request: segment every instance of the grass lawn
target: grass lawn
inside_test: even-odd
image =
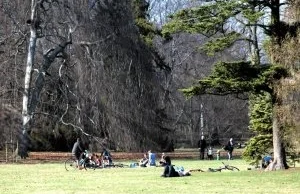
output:
[[[122,168],[100,169],[84,171],[85,170],[65,171],[63,163],[43,164],[4,164],[0,165],[0,193],[4,194],[63,194],[67,193],[94,194],[98,193],[109,194],[127,193],[134,194],[144,194],[148,193],[155,194],[160,194],[167,193],[174,194],[178,193],[182,194],[189,193],[193,194],[204,193],[229,193],[248,194],[271,193],[276,194],[285,193],[300,193],[300,168],[294,168],[284,171],[265,172],[256,170],[247,170],[248,165],[243,160],[234,160],[229,163],[238,167],[242,171],[236,172],[225,171],[219,172],[193,172],[191,176],[187,177],[165,178],[160,177],[163,171],[163,167],[131,168]],[[200,168],[206,171],[209,167],[216,168],[221,166],[221,161],[177,160],[173,160],[172,163],[178,166],[183,166],[187,169],[195,169]],[[122,162],[128,164],[131,162]]]

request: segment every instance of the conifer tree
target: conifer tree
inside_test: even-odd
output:
[[[154,61],[156,65],[160,68],[165,70],[170,71],[170,67],[165,63],[161,55],[160,56],[157,50],[153,45],[153,39],[157,36],[161,36],[161,31],[156,28],[155,28],[154,24],[149,21],[149,15],[148,11],[149,7],[149,3],[145,0],[132,0],[133,16],[134,14],[135,23],[138,29],[140,36],[147,46],[151,53]]]
[[[255,133],[256,135],[249,140],[244,152],[242,156],[246,161],[250,161],[253,165],[254,164],[258,165],[260,160],[261,160],[263,155],[271,152],[270,148],[272,148],[272,107],[271,96],[267,93],[264,93],[256,95],[250,95],[249,100],[249,116],[250,118],[249,129]]]
[[[211,74],[206,78],[199,80],[197,84],[181,91],[188,97],[196,95],[210,94],[215,95],[224,95],[233,94],[239,97],[244,97],[250,94],[257,95],[267,93],[270,95],[272,108],[272,131],[274,158],[273,162],[270,166],[270,169],[282,169],[287,168],[283,138],[282,126],[278,119],[277,109],[282,103],[281,97],[278,93],[278,86],[281,79],[288,76],[288,71],[283,67],[279,63],[275,56],[269,53],[269,59],[270,63],[264,63],[261,57],[262,51],[257,34],[261,30],[266,38],[267,36],[271,44],[280,46],[281,43],[288,34],[293,34],[295,29],[299,28],[299,24],[292,26],[281,20],[280,15],[280,10],[282,6],[288,3],[288,1],[272,0],[218,0],[211,1],[201,6],[189,9],[185,9],[171,16],[171,21],[164,26],[162,33],[167,38],[171,38],[172,34],[178,32],[199,33],[211,38],[202,48],[207,54],[212,55],[225,49],[229,48],[239,41],[247,42],[250,46],[249,58],[236,61],[221,61],[216,64]],[[267,18],[267,22],[262,18]]]

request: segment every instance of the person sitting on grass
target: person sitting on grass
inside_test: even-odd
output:
[[[160,166],[166,166],[165,154],[163,153],[162,152],[161,158],[159,162]]]
[[[91,159],[97,166],[101,166],[101,161],[99,156],[95,153],[93,153],[91,157]]]
[[[151,149],[150,151],[149,149],[148,154],[149,166],[156,166],[156,157],[155,153],[152,153]]]
[[[112,157],[109,151],[105,148],[103,148],[103,150],[100,156],[101,158],[102,156],[102,161],[105,162],[103,161],[108,161],[108,164],[106,165],[112,165]]]
[[[143,156],[143,157],[139,162],[140,167],[147,167],[147,165],[149,161],[147,157],[147,156],[146,152]]]
[[[268,167],[268,166],[272,161],[272,156],[271,155],[267,155],[263,157],[261,163],[261,168],[264,169]]]

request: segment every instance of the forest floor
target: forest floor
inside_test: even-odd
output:
[[[25,159],[21,159],[18,157],[16,158],[14,153],[8,151],[7,154],[5,150],[0,151],[0,163],[6,162],[11,163],[16,161],[17,158],[17,163],[35,163],[56,162],[60,162],[64,161],[68,158],[71,157],[71,153],[65,152],[29,152],[29,156]],[[169,156],[173,159],[198,159],[199,157],[199,151],[196,149],[179,149],[181,150],[176,150],[173,152],[165,152],[165,154]],[[143,157],[143,153],[135,152],[111,152],[112,156],[114,160],[132,160],[136,161]],[[240,157],[242,153],[242,149],[237,149],[233,152],[235,157]],[[227,153],[226,152],[222,150],[221,153],[221,157],[225,158],[227,157]],[[157,159],[161,158],[161,153],[157,153]]]

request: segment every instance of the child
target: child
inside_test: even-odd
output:
[[[209,160],[213,160],[213,150],[210,146],[207,152],[208,161]]]
[[[217,160],[220,160],[220,150],[217,150],[216,154],[217,158]]]

